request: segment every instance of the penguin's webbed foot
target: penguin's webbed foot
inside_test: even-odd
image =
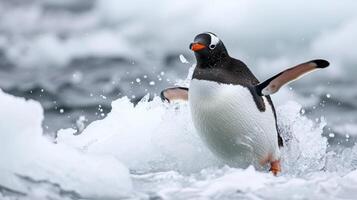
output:
[[[275,160],[277,161],[272,161],[270,164],[271,166],[270,171],[274,174],[272,175],[277,176],[278,173],[282,171],[281,170],[280,160]]]

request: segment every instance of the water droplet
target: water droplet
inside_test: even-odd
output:
[[[302,115],[305,114],[306,110],[305,112],[305,109],[301,109],[301,112],[300,112]]]
[[[136,82],[139,83],[141,82],[141,79],[140,78],[136,78]]]
[[[72,76],[72,81],[73,83],[77,83],[81,82],[83,78],[83,74],[79,71],[77,71],[73,73]]]
[[[85,123],[87,120],[85,116],[80,116],[76,121],[76,123],[77,129],[79,133],[83,131],[85,127]]]
[[[331,94],[327,93],[326,96],[327,98],[331,98]]]
[[[64,113],[64,109],[60,109],[60,113]]]
[[[335,134],[333,133],[329,133],[329,137],[332,138],[336,137],[335,136]]]
[[[152,86],[156,84],[155,83],[154,81],[150,81],[149,84],[150,85]]]
[[[185,57],[181,54],[179,56],[180,61],[183,63],[189,63]]]

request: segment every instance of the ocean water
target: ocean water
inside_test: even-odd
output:
[[[355,144],[357,136],[357,85],[356,74],[357,54],[355,50],[357,29],[356,2],[351,0],[341,2],[320,0],[309,3],[277,0],[262,3],[258,1],[191,1],[169,2],[159,0],[149,3],[139,0],[130,1],[102,0],[68,0],[64,1],[42,0],[1,0],[0,5],[0,99],[2,106],[0,110],[0,199],[252,199],[355,199],[357,195],[357,148]],[[278,124],[287,143],[282,150],[283,172],[278,178],[268,173],[257,171],[252,167],[245,169],[232,168],[211,154],[198,137],[192,125],[188,105],[183,102],[170,105],[160,101],[156,95],[164,88],[175,85],[188,85],[188,73],[194,68],[195,60],[187,46],[196,34],[205,31],[215,32],[225,43],[231,56],[244,60],[261,81],[293,65],[316,58],[323,58],[330,61],[330,67],[307,76],[285,87],[272,97],[278,111]]]

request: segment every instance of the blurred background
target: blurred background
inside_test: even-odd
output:
[[[150,1],[140,0],[123,1],[117,0],[0,0],[0,88],[14,95],[34,99],[40,101],[45,110],[45,120],[43,124],[46,133],[52,135],[60,128],[72,127],[80,130],[91,121],[104,118],[111,108],[111,101],[127,95],[134,103],[148,93],[153,97],[166,87],[186,78],[188,70],[195,62],[188,46],[196,34],[207,31],[215,32],[224,42],[231,56],[244,61],[261,81],[266,79],[286,68],[315,58],[323,58],[330,61],[331,67],[308,76],[286,87],[274,97],[275,103],[280,104],[290,100],[298,101],[304,108],[302,112],[318,121],[323,117],[328,125],[324,131],[331,144],[343,143],[348,146],[354,144],[357,133],[357,78],[357,0],[318,0],[309,2],[274,0],[269,2],[241,0],[228,1],[198,0],[167,1],[163,0]]]

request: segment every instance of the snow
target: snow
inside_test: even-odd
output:
[[[44,195],[43,192],[36,194],[39,188],[55,189],[65,193],[74,193],[81,197],[113,198],[127,194],[132,188],[131,181],[129,177],[128,169],[117,160],[110,156],[99,156],[92,154],[84,154],[68,146],[61,144],[55,144],[48,139],[42,136],[42,132],[41,123],[43,119],[43,110],[38,102],[16,97],[6,94],[0,90],[0,101],[2,105],[0,108],[0,144],[1,148],[0,155],[0,186],[31,196],[41,198],[37,195]]]

